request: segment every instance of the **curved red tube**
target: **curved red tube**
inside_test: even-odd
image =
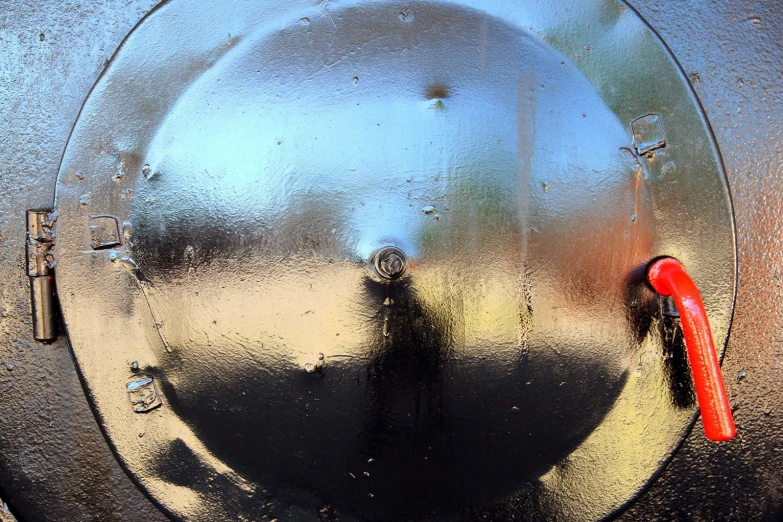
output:
[[[736,432],[730,405],[720,370],[720,366],[705,308],[698,290],[680,262],[672,258],[662,258],[652,263],[647,270],[647,279],[656,292],[664,296],[672,296],[680,314],[683,332],[706,437],[714,441],[724,441],[734,439]]]

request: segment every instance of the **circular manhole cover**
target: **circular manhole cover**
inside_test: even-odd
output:
[[[685,362],[663,333],[657,299],[640,281],[648,260],[670,254],[684,262],[702,290],[718,342],[726,339],[734,296],[735,252],[729,193],[708,125],[683,75],[656,35],[626,5],[615,2],[465,2],[235,2],[169,2],[157,9],[128,37],[86,102],[64,156],[58,183],[57,286],[73,352],[95,411],[122,463],[148,494],[173,515],[186,519],[335,518],[342,520],[600,518],[622,507],[657,473],[690,427],[695,407],[681,369]]]

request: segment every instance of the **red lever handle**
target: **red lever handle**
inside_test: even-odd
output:
[[[736,430],[717,355],[705,308],[698,290],[682,264],[675,259],[666,257],[653,262],[647,270],[647,279],[656,292],[664,296],[672,296],[680,314],[683,332],[706,437],[714,441],[724,441],[734,439]]]

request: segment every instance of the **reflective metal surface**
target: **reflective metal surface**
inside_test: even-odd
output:
[[[73,238],[60,252],[76,271],[61,268],[57,276],[73,289],[70,305],[63,303],[76,354],[98,410],[126,465],[139,470],[162,458],[187,463],[189,450],[240,487],[255,488],[221,465],[250,476],[264,468],[285,484],[308,457],[289,453],[270,465],[268,453],[317,447],[319,458],[366,453],[348,432],[372,437],[374,416],[400,422],[370,446],[381,453],[374,459],[394,495],[361,491],[337,502],[369,513],[403,509],[429,511],[430,507],[493,500],[533,479],[573,450],[600,423],[609,424],[629,385],[629,372],[639,353],[660,354],[660,346],[639,347],[651,311],[624,281],[650,256],[665,253],[702,259],[701,282],[721,340],[725,334],[732,293],[733,257],[728,200],[712,146],[687,90],[661,49],[653,46],[651,64],[680,82],[680,92],[657,93],[675,100],[647,100],[626,108],[608,92],[597,93],[584,62],[548,92],[536,80],[574,64],[537,43],[534,36],[472,10],[429,5],[386,13],[362,7],[361,16],[396,23],[449,22],[457,28],[492,27],[485,46],[523,56],[511,69],[526,71],[524,83],[490,55],[488,99],[475,71],[459,71],[451,87],[388,68],[396,41],[366,52],[384,62],[376,91],[390,99],[353,122],[362,132],[350,134],[343,100],[319,123],[345,71],[338,68],[299,98],[304,109],[284,97],[291,85],[267,83],[268,96],[241,117],[236,104],[259,96],[240,97],[254,50],[266,60],[294,47],[262,33],[233,58],[237,83],[222,90],[202,76],[173,106],[149,106],[152,94],[165,100],[166,81],[144,83],[138,54],[126,59],[149,97],[134,101],[134,85],[112,85],[112,69],[122,79],[122,52],[86,107],[62,170],[58,207],[71,206],[63,231]],[[136,435],[122,409],[110,373],[136,379],[133,363],[159,380],[168,403],[148,415],[160,415],[157,442],[126,453],[121,437]],[[420,475],[461,481],[486,471],[500,483],[465,498],[437,498],[455,491],[448,481],[428,499],[414,498],[401,508],[394,506],[419,484],[409,477],[394,478],[408,464],[400,452],[412,462],[432,458]],[[636,163],[628,122],[654,109],[676,121],[666,128],[667,149]],[[367,255],[391,242],[410,254],[409,274],[397,283],[376,282],[367,268]],[[168,477],[161,467],[156,477],[140,476],[141,483],[167,482],[169,493],[153,492],[170,510],[225,509],[224,505],[194,507],[184,502],[199,474]],[[122,248],[90,253],[89,216],[108,213],[126,222]],[[424,38],[423,51],[447,47],[458,63],[482,44],[458,32],[450,43],[437,41],[452,33],[435,30],[436,42]],[[157,326],[159,346],[151,354],[134,345],[143,335],[117,340],[117,332],[131,330],[133,319]],[[292,27],[327,28],[351,21],[350,12],[329,7]],[[674,418],[659,447],[665,456],[679,437],[691,414],[686,410]],[[686,213],[696,183],[711,202],[695,218]],[[607,24],[622,22],[649,36],[637,20],[619,5]],[[318,406],[295,404],[308,391],[332,400],[318,419]],[[412,109],[396,97],[402,86],[424,85]],[[290,441],[291,426],[318,427],[310,442]],[[208,89],[237,113],[210,114]],[[101,319],[75,313],[88,302],[106,304]],[[652,362],[650,376],[631,374],[657,390],[660,369]],[[414,54],[428,80],[439,63]],[[687,237],[665,222],[670,215],[683,216]],[[273,152],[284,144],[307,146],[306,154]],[[326,465],[321,482],[310,487],[329,489],[334,468]],[[349,53],[342,39],[312,46]],[[250,471],[239,469],[258,450],[268,451]],[[195,120],[208,124],[212,134],[187,133]],[[364,375],[358,386],[339,385],[359,368]],[[180,442],[159,453],[172,426]],[[647,478],[644,466],[628,483],[630,492]],[[336,325],[346,331],[339,342],[322,334]],[[515,447],[526,427],[536,425],[525,447]],[[452,446],[439,445],[430,456],[427,440],[441,441],[445,434]],[[389,135],[372,135],[372,122],[390,127]],[[411,43],[378,22],[373,30]],[[620,500],[599,498],[596,515]],[[362,155],[361,143],[390,144]],[[516,432],[499,434],[499,425],[517,422]],[[669,193],[663,175],[685,187]],[[233,66],[230,52],[211,69]],[[434,138],[433,155],[425,149],[421,136]],[[363,173],[341,172],[354,159]],[[320,109],[315,120],[304,111],[311,102]],[[390,160],[407,143],[415,152]],[[492,440],[482,449],[471,431]],[[242,127],[243,116],[266,125]],[[226,120],[249,138],[236,139]],[[454,454],[476,459],[456,466]],[[355,88],[365,83],[357,74],[348,82]],[[552,484],[562,465],[542,480]],[[278,130],[277,145],[263,141]],[[589,52],[608,52],[598,41]],[[636,403],[636,414],[648,414],[644,404]],[[165,418],[169,405],[180,418]],[[106,354],[107,339],[118,349]],[[171,494],[171,482],[185,488]],[[570,489],[552,485],[553,494]],[[307,144],[315,136],[326,144]],[[293,74],[307,69],[290,65]]]
[[[4,407],[0,425],[0,494],[23,520],[157,520],[162,516],[117,466],[89,410],[63,338],[50,346],[33,341],[30,323],[30,304],[24,264],[24,209],[51,205],[58,162],[81,104],[109,56],[140,17],[156,3],[152,0],[98,1],[79,5],[46,2],[2,4],[3,24],[0,33],[0,103],[5,117],[0,119],[4,155],[0,155],[0,300],[0,363],[14,367],[0,376],[0,391]],[[731,443],[716,445],[704,440],[699,421],[688,439],[650,489],[620,519],[625,520],[779,520],[781,451],[781,373],[778,367],[781,296],[777,272],[781,272],[781,166],[776,151],[780,144],[781,104],[779,98],[781,14],[776,1],[756,0],[741,3],[720,1],[667,2],[632,2],[634,6],[659,33],[687,72],[714,129],[726,166],[735,204],[740,258],[737,308],[723,369],[742,435]],[[0,509],[0,519],[5,520],[9,513]]]

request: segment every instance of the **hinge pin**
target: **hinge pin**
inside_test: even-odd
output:
[[[55,288],[54,279],[54,259],[52,251],[55,237],[53,226],[57,218],[57,212],[50,209],[35,209],[26,211],[27,225],[27,239],[26,243],[27,257],[27,269],[30,280],[33,328],[34,338],[39,341],[52,342],[57,338],[57,307],[54,297]]]

